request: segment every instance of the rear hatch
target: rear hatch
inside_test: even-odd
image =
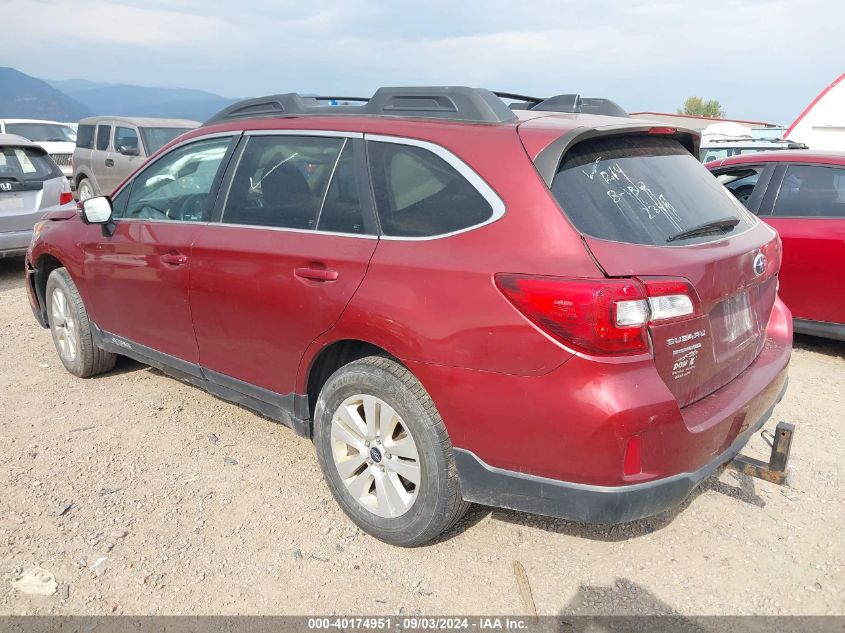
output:
[[[4,144],[0,146],[0,231],[16,231],[32,229],[32,221],[28,216],[42,208],[58,204],[62,181],[55,179],[64,177],[53,161],[48,157],[45,150],[37,146]]]
[[[767,324],[775,301],[780,255],[777,235],[752,215],[711,176],[674,135],[674,130],[658,128],[659,134],[643,133],[595,137],[571,146],[563,155],[550,187],[563,212],[581,234],[585,244],[607,276],[633,278],[641,281],[648,294],[667,295],[670,315],[677,297],[689,296],[691,307],[667,318],[645,318],[657,369],[681,407],[696,401],[730,382],[750,365],[763,349]],[[648,300],[646,313],[655,317],[660,306]]]

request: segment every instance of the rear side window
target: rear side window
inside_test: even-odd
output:
[[[728,235],[741,233],[757,220],[678,142],[672,139],[638,136],[622,136],[596,139],[578,144],[565,154],[552,184],[552,192],[565,213],[580,232],[601,239],[647,245],[666,245],[668,241],[680,246],[720,239],[724,235],[716,231],[675,241],[679,234],[712,222],[735,218],[738,222]]]
[[[94,145],[94,133],[95,125],[79,125],[77,133],[76,147],[86,149],[93,149]]]
[[[137,150],[139,141],[137,132],[134,128],[122,127],[115,127],[115,148],[119,151],[123,148]]]
[[[0,181],[11,182],[41,181],[55,177],[60,176],[61,172],[43,150],[28,147],[0,146]]]
[[[743,167],[720,172],[717,176],[717,180],[723,185],[741,202],[746,205],[754,191],[760,176],[763,170],[763,166],[743,166]]]
[[[493,207],[480,191],[450,164],[429,150],[414,146],[371,140],[368,144],[368,155],[373,188],[379,217],[383,233],[388,236],[419,237],[443,235],[484,223],[493,217]]]
[[[276,135],[250,137],[234,175],[221,221],[227,223],[307,230],[315,229],[323,200],[327,195],[330,180],[345,142],[344,138]]]
[[[773,216],[812,217],[826,217],[845,218],[845,169],[815,165],[792,165],[788,166],[773,209]]]
[[[96,150],[106,150],[109,148],[109,144],[111,132],[111,126],[105,125],[99,125],[97,129],[96,142]]]

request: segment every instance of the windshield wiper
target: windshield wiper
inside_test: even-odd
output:
[[[740,219],[736,217],[727,217],[710,221],[683,231],[666,239],[667,242],[696,237],[714,233],[726,233],[734,229],[739,224]]]

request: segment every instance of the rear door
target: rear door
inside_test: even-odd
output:
[[[361,134],[295,132],[246,135],[228,176],[228,195],[221,197],[220,220],[205,227],[192,247],[191,306],[202,368],[209,379],[262,400],[293,392],[300,359],[309,344],[336,322],[362,280],[377,243]]]
[[[95,136],[95,143],[91,158],[92,169],[98,194],[110,195],[117,184],[113,175],[114,160],[112,156],[112,133],[113,129],[112,122],[106,120],[98,123]]]
[[[814,164],[791,164],[780,166],[770,188],[771,194],[764,198],[759,215],[779,232],[783,243],[783,262],[780,274],[780,294],[795,318],[832,323],[845,323],[845,214],[845,167]]]
[[[565,214],[582,234],[585,244],[609,277],[635,277],[645,280],[690,283],[695,315],[650,326],[654,357],[659,372],[681,406],[694,402],[733,380],[758,356],[765,342],[765,331],[775,298],[779,257],[776,234],[752,215],[674,138],[645,135],[602,137],[577,144],[564,155],[552,184],[552,191]]]

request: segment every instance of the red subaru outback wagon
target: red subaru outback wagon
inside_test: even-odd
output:
[[[680,503],[697,484],[734,456],[768,418],[785,390],[792,335],[790,314],[775,295],[782,248],[774,231],[747,211],[697,160],[697,135],[632,119],[578,113],[578,99],[529,100],[517,110],[486,89],[385,87],[359,105],[328,105],[325,100],[289,94],[237,103],[161,150],[108,197],[88,199],[79,211],[55,212],[40,224],[25,262],[34,317],[51,332],[65,368],[84,378],[112,369],[116,355],[126,355],[276,419],[312,439],[328,486],[342,508],[362,529],[392,544],[421,545],[450,527],[473,502],[589,522],[616,523],[652,515]]]

